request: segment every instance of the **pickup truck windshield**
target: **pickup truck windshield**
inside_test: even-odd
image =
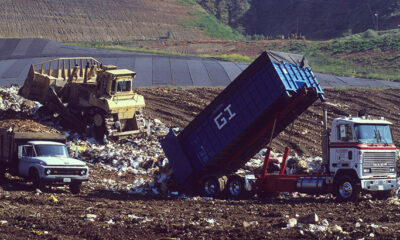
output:
[[[34,148],[35,146],[36,153],[38,157],[43,156],[60,156],[69,157],[68,151],[67,150],[65,146],[61,145],[35,145]]]
[[[393,144],[392,136],[391,132],[390,127],[389,125],[381,125],[361,124],[356,124],[355,126],[355,130],[357,138],[359,143],[374,144]]]

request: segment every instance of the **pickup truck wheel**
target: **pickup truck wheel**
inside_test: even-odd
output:
[[[208,197],[216,197],[220,196],[223,191],[224,187],[224,182],[222,178],[218,178],[217,176],[211,176],[206,178],[205,179],[201,185],[201,194]]]
[[[75,183],[71,183],[69,186],[70,190],[72,194],[79,194],[81,189],[81,182],[77,182]]]
[[[227,184],[227,188],[229,195],[230,196],[235,199],[242,199],[246,197],[246,195],[245,182],[243,177],[236,175],[230,177]]]
[[[386,191],[381,191],[373,192],[371,193],[372,197],[376,199],[383,200],[387,199],[393,196],[394,194],[394,190],[388,190]]]
[[[335,181],[334,188],[335,194],[338,201],[340,201],[345,202],[350,201],[354,202],[358,200],[360,196],[361,188],[359,183],[357,183],[356,179],[353,178],[355,177],[345,176],[341,176]]]
[[[39,174],[37,170],[37,169],[32,168],[31,170],[30,168],[30,173],[29,175],[31,180],[33,184],[34,185],[32,185],[34,189],[43,189],[44,187],[44,185],[41,179],[40,178]]]

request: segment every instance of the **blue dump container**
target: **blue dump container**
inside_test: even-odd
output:
[[[266,146],[270,140],[282,131],[296,118],[318,99],[324,100],[324,94],[304,56],[300,55],[270,51],[265,51],[252,63],[229,85],[181,132],[177,135],[172,129],[161,142],[164,151],[174,171],[175,176],[178,183],[189,189],[199,180],[208,175],[225,175],[233,172],[240,168],[262,148]]]

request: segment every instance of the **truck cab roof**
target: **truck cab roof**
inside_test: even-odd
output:
[[[353,117],[349,116],[347,117],[343,117],[334,119],[333,121],[333,125],[335,125],[339,123],[346,123],[365,124],[377,124],[388,125],[392,125],[392,123],[386,120],[382,117],[378,118],[368,117]]]
[[[136,75],[136,72],[126,69],[116,69],[112,70],[107,70],[106,72],[116,76],[134,75]]]
[[[49,141],[31,141],[27,142],[28,144],[37,145],[65,145],[65,144],[57,142]]]

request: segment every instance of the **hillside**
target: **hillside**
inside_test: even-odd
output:
[[[304,36],[309,39],[328,39],[345,35],[362,32],[368,29],[383,30],[398,28],[400,21],[400,0],[339,0],[335,1],[325,0],[271,0],[267,1],[263,0],[196,0],[201,5],[223,22],[239,30],[244,34],[251,35],[263,35],[269,38],[284,37],[297,37]]]
[[[0,4],[0,37],[14,37],[18,38],[35,37],[40,37],[65,42],[79,41],[90,42],[119,42],[137,40],[144,40],[171,39],[176,40],[205,39],[210,38],[201,31],[191,28],[184,24],[193,19],[192,12],[200,12],[206,15],[205,11],[198,5],[184,4],[177,0],[164,1],[160,0],[121,0],[117,1],[97,0],[80,1],[76,0],[54,0],[50,1],[42,0],[2,0]]]

